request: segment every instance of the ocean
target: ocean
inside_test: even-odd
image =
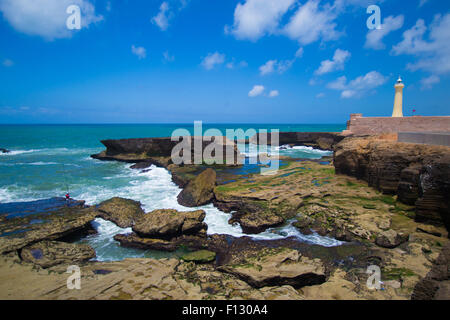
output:
[[[175,129],[184,128],[193,133],[193,124],[139,124],[137,125],[0,125],[0,148],[6,148],[12,152],[0,155],[0,203],[21,202],[60,197],[69,192],[74,199],[85,200],[87,204],[93,205],[116,196],[140,201],[146,212],[158,209],[194,210],[179,205],[176,198],[181,189],[172,182],[170,173],[162,168],[152,167],[150,171],[144,173],[129,168],[130,164],[115,162],[105,162],[93,159],[89,156],[105,149],[100,140],[108,139],[155,137],[169,137]],[[99,233],[82,240],[93,246],[97,253],[97,260],[104,261],[119,260],[130,257],[165,257],[165,253],[122,248],[113,239],[114,234],[131,232],[131,229],[121,229],[112,223],[97,218],[93,224]],[[225,129],[278,129],[282,132],[337,132],[345,129],[345,125],[289,125],[263,124],[237,125],[203,125],[203,129],[216,128],[225,132]],[[205,221],[208,225],[208,234],[227,234],[238,237],[244,236],[240,226],[227,224],[231,214],[224,213],[210,205],[199,207],[207,212]],[[314,234],[306,236],[290,225],[251,236],[257,239],[277,239],[295,235],[301,241],[328,246],[341,245],[339,241]],[[281,150],[280,154],[303,158],[318,159],[330,153],[306,147],[297,147],[293,149]]]

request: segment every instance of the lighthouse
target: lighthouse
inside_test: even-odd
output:
[[[404,85],[401,78],[399,77],[394,87],[395,87],[395,96],[394,107],[392,117],[403,117],[403,113],[402,109],[403,105],[403,93]]]

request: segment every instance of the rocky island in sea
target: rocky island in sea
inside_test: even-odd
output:
[[[280,168],[274,175],[262,175],[250,165],[174,165],[170,156],[172,145],[170,138],[151,138],[102,141],[107,150],[91,156],[101,161],[122,162],[137,172],[150,172],[160,167],[169,172],[174,183],[181,188],[176,200],[183,206],[183,210],[161,207],[146,213],[139,201],[117,196],[89,206],[82,200],[54,199],[0,204],[0,276],[0,296],[4,299],[389,299],[437,299],[448,298],[447,286],[449,257],[449,211],[450,147],[397,142],[396,135],[347,136],[337,133],[281,133],[279,137],[285,151],[299,148],[331,150],[315,160],[279,155]],[[124,250],[137,250],[163,253],[159,258],[128,258],[106,261],[96,256],[96,251],[87,239],[95,239],[100,231],[94,226],[101,220],[116,225],[121,232],[111,234],[106,246],[113,242]],[[208,232],[211,215],[201,208],[206,205],[218,208],[222,214],[228,213],[228,224],[243,231],[241,236]],[[66,285],[68,266],[79,266],[81,290],[72,290]],[[381,276],[375,288],[368,286],[370,265],[380,267]],[[247,143],[258,143],[258,137],[251,137]]]

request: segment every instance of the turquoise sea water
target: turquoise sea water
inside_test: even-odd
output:
[[[83,200],[92,205],[115,196],[125,197],[140,201],[146,211],[165,208],[172,208],[180,210],[190,210],[177,204],[176,197],[181,190],[171,181],[170,173],[164,169],[153,167],[151,171],[144,173],[129,168],[130,164],[114,162],[104,162],[93,159],[89,156],[105,149],[99,140],[110,139],[170,136],[176,128],[185,128],[193,132],[193,125],[152,125],[0,125],[0,148],[11,150],[10,154],[0,154],[0,203],[29,201],[63,196],[68,190],[73,198]],[[119,247],[112,239],[114,234],[131,231],[118,228],[110,223],[97,218],[95,225],[100,234],[86,240],[96,249],[99,260],[114,260],[126,257],[145,256],[149,253]],[[249,128],[260,129],[278,129],[282,132],[299,131],[322,131],[335,132],[344,130],[344,125],[222,125],[204,125],[203,129],[216,128],[221,130],[241,128],[245,130]],[[202,207],[207,213],[206,222],[209,227],[208,233],[220,233],[238,236],[243,235],[239,226],[228,225],[229,214],[222,213],[212,205]],[[300,234],[292,227],[286,226],[279,230],[271,230],[256,236],[256,238],[279,238],[294,234],[303,240],[328,246],[339,244],[337,241],[316,235],[304,236]],[[326,152],[301,147],[279,152],[290,156],[320,159]],[[152,252],[151,256],[158,255]]]

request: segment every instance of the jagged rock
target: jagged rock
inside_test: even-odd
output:
[[[379,139],[377,136],[368,138],[347,138],[336,145],[333,162],[338,174],[346,174],[367,181],[369,185],[387,194],[397,194],[399,201],[411,205],[415,204],[416,208],[415,221],[436,224],[444,224],[449,230],[450,226],[450,170],[450,147],[405,143],[401,143],[393,141]]]
[[[10,151],[6,149],[2,148],[0,148],[0,153],[9,153]]]
[[[241,216],[232,220],[238,221],[240,224],[244,233],[251,234],[257,234],[262,232],[269,228],[279,226],[285,221],[280,217],[274,214],[270,214],[259,212],[251,212],[253,213],[248,213]]]
[[[205,250],[202,250],[198,251],[192,252],[182,256],[181,259],[184,261],[189,262],[202,263],[206,263],[214,261],[216,258],[216,253],[211,251]]]
[[[296,250],[282,248],[280,249],[264,249],[255,256],[247,258],[245,263],[234,265],[227,265],[219,267],[219,269],[234,275],[240,278],[254,287],[260,288],[265,286],[280,285],[290,285],[296,288],[307,286],[320,284],[326,281],[325,267],[319,259],[313,260],[303,256]]]
[[[144,210],[141,207],[141,203],[133,200],[116,197],[101,203],[98,207],[99,212],[98,216],[106,220],[113,222],[122,228],[127,228],[133,226],[134,222],[145,214]]]
[[[214,190],[216,183],[216,173],[213,169],[209,168],[200,174],[193,180],[189,182],[185,188],[181,191],[177,198],[179,203],[184,206],[191,207],[197,207],[211,202],[214,198]]]
[[[95,219],[97,213],[96,209],[91,208],[69,207],[65,207],[54,211],[45,212],[9,219],[0,224],[0,254],[18,250],[30,244],[45,240],[59,240],[88,234],[92,232],[91,222]]]
[[[438,237],[439,237],[443,236],[441,230],[434,226],[430,225],[423,225],[421,226],[416,228],[416,231],[432,235]]]
[[[434,263],[429,273],[420,281],[416,285],[411,297],[412,300],[450,300],[450,252],[450,242],[448,242],[443,248],[439,256]]]
[[[178,243],[174,241],[169,241],[158,239],[144,238],[140,237],[134,233],[128,234],[120,234],[114,236],[114,240],[118,241],[122,247],[127,247],[147,250],[170,251],[168,252],[174,251],[178,249]]]
[[[203,231],[207,229],[207,225],[203,221],[206,215],[204,211],[200,210],[189,212],[180,212],[176,210],[171,209],[167,210],[156,210],[146,214],[136,221],[132,230],[142,237],[155,238],[172,238],[184,234],[195,234]]]
[[[22,249],[20,255],[23,260],[40,266],[44,268],[48,268],[60,264],[74,264],[86,261],[96,257],[96,254],[94,249],[88,245],[84,244],[74,244],[55,241],[43,241],[26,247]]]
[[[398,233],[391,229],[390,230],[381,232],[377,237],[375,243],[379,246],[386,248],[394,248],[398,246],[407,241],[408,241],[409,235],[405,234]]]
[[[171,162],[172,151],[180,142],[172,141],[172,137],[165,137],[163,138],[145,138],[133,139],[105,140],[100,142],[108,148],[99,154],[91,155],[92,158],[100,160],[113,160],[132,163],[145,162],[151,163],[157,166],[167,167]],[[226,164],[232,165],[236,165],[241,156],[235,142],[223,137],[220,139],[209,141],[203,137],[194,137],[185,137],[187,143],[190,147],[191,158],[187,159],[190,163],[185,163],[183,158],[183,164],[193,164],[197,150],[203,157],[205,148],[209,146],[213,150],[222,149],[224,156],[232,149],[234,162]],[[194,145],[200,145],[202,148],[195,149]],[[215,156],[214,151],[212,155]],[[182,152],[180,151],[180,157]]]

